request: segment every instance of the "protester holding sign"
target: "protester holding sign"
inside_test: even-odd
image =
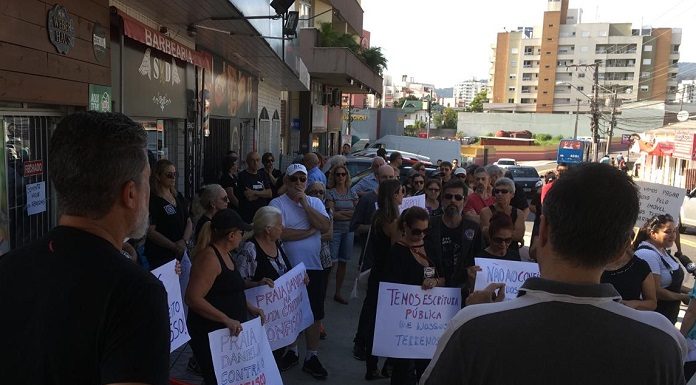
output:
[[[519,253],[515,251],[511,251],[509,246],[513,243],[514,224],[510,216],[502,212],[497,212],[489,219],[488,231],[489,245],[480,253],[480,257],[516,261],[520,261]]]
[[[381,182],[378,189],[378,209],[373,218],[372,226],[370,230],[370,237],[366,246],[368,250],[368,256],[371,260],[372,266],[368,282],[368,287],[365,299],[361,310],[357,339],[364,342],[367,355],[366,362],[366,380],[381,378],[378,368],[378,357],[371,355],[374,333],[378,294],[379,282],[384,281],[389,253],[393,244],[399,241],[401,237],[401,232],[398,227],[399,207],[403,200],[404,190],[397,179],[389,179]]]
[[[247,320],[247,310],[251,315],[264,317],[262,310],[248,304],[244,293],[245,283],[228,252],[238,247],[245,231],[251,230],[251,226],[243,222],[240,216],[233,209],[225,209],[215,214],[210,222],[206,223],[201,231],[201,236],[210,239],[209,246],[196,256],[191,273],[191,277],[185,298],[190,310],[188,316],[187,324],[191,339],[190,343],[206,384],[217,384],[212,362],[208,336],[211,331],[227,327],[232,335],[237,335],[242,331],[241,323]]]
[[[400,241],[394,244],[391,249],[386,267],[385,281],[410,285],[420,285],[425,291],[438,286],[445,286],[445,280],[441,260],[432,257],[436,254],[436,250],[423,241],[428,230],[429,214],[425,209],[418,207],[412,207],[407,209],[401,214],[398,225],[403,235]],[[394,358],[391,379],[391,385],[408,385],[417,383],[430,360],[418,359],[408,359]]]
[[[681,301],[687,302],[689,290],[683,287],[684,273],[678,261],[666,250],[673,245],[676,231],[674,219],[668,214],[654,216],[642,225],[634,242],[635,254],[649,264],[655,281],[657,297],[657,307],[655,311],[663,315],[673,323],[677,321]]]

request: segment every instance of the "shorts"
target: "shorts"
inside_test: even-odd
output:
[[[307,291],[311,309],[312,310],[315,322],[322,320],[324,317],[324,307],[325,287],[324,283],[325,275],[323,270],[305,270],[309,278],[309,282],[307,286]]]
[[[334,232],[330,243],[331,249],[331,253],[332,261],[336,262],[337,261],[346,262],[350,260],[353,252],[354,236],[354,232]]]

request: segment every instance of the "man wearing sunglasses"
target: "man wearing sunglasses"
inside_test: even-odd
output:
[[[596,163],[587,163],[575,167],[557,181],[544,202],[538,244],[540,277],[527,278],[517,293],[517,297],[509,301],[466,307],[453,318],[439,341],[434,357],[421,379],[421,385],[464,384],[543,384],[562,383],[585,384],[684,384],[683,362],[688,350],[685,340],[676,328],[662,315],[633,309],[620,302],[621,296],[612,285],[599,283],[606,266],[622,257],[631,240],[630,235],[639,213],[639,195],[637,186],[627,175],[610,166]],[[519,354],[521,345],[527,354]]]
[[[271,201],[269,205],[279,209],[282,213],[282,221],[284,228],[281,237],[287,255],[292,266],[304,263],[309,279],[307,290],[310,304],[314,317],[314,322],[305,332],[307,351],[303,367],[304,371],[319,379],[326,378],[328,374],[318,359],[318,351],[320,339],[320,323],[324,316],[324,275],[320,257],[321,245],[321,233],[329,230],[330,224],[329,217],[324,205],[319,198],[305,195],[306,188],[308,181],[307,170],[303,164],[292,164],[287,168],[284,180],[287,192]],[[295,351],[291,350],[285,354],[295,354],[290,365],[299,362]]]
[[[473,273],[474,259],[482,248],[482,238],[479,225],[475,222],[464,217],[463,212],[467,199],[468,189],[463,181],[458,179],[453,179],[443,187],[443,191],[441,195],[441,206],[445,212],[442,216],[434,217],[430,222],[429,233],[426,238],[426,242],[432,242],[441,253],[440,260],[442,261],[446,286],[462,288],[463,299],[467,296],[474,283],[470,277]]]

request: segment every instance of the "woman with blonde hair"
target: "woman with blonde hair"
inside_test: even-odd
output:
[[[217,184],[210,184],[202,187],[199,191],[198,198],[194,206],[194,214],[198,219],[195,226],[194,237],[197,247],[199,244],[198,239],[202,226],[206,223],[210,221],[213,216],[219,211],[229,207],[229,198],[227,193],[221,185]],[[204,242],[203,247],[205,247],[207,242]]]

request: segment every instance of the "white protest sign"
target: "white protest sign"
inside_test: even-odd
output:
[[[248,302],[263,310],[267,321],[264,326],[271,349],[275,350],[289,345],[296,340],[298,334],[311,325],[314,321],[305,284],[304,285],[305,265],[301,263],[276,280],[273,289],[266,285],[248,289],[244,292]]]
[[[475,264],[482,269],[476,273],[475,290],[479,290],[484,289],[489,283],[505,283],[505,300],[511,300],[516,297],[519,289],[527,278],[540,276],[538,264],[531,262],[524,262],[503,260],[484,258],[475,258]]]
[[[170,330],[170,352],[172,352],[190,340],[190,337],[187,328],[181,293],[179,278],[175,271],[176,259],[150,272],[163,283],[167,293],[169,308]]]
[[[232,336],[227,328],[214,331],[208,334],[213,366],[218,385],[283,385],[282,380],[267,338],[259,317],[257,317],[242,324],[242,330],[238,336]]]
[[[46,202],[45,181],[39,182],[26,185],[26,193],[27,197],[26,201],[27,213],[28,215],[32,215],[40,213],[46,211]]]
[[[424,290],[419,286],[380,282],[375,329],[372,354],[376,356],[401,358],[424,359],[432,359],[438,342],[449,322],[461,308],[461,288],[435,288],[428,290]]]
[[[422,194],[417,196],[405,197],[402,199],[402,203],[399,207],[399,212],[402,212],[408,208],[413,207],[420,207],[426,209],[426,196]],[[378,202],[375,202],[375,208],[378,209]]]
[[[641,181],[635,182],[639,186],[640,202],[640,209],[637,221],[635,226],[640,227],[655,215],[670,214],[676,221],[679,216],[681,206],[685,196],[685,189],[659,184]]]

